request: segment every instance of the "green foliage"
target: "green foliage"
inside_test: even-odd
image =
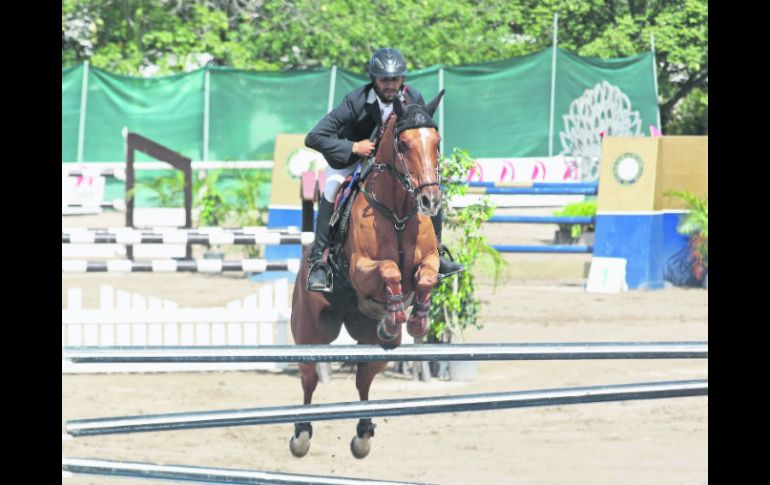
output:
[[[267,207],[259,205],[260,191],[269,188],[271,181],[271,175],[269,171],[261,170],[236,170],[236,182],[230,192],[232,212],[236,226],[240,227],[257,226],[264,226],[267,222]],[[262,256],[263,247],[259,246],[244,246],[243,249],[248,257]]]
[[[232,65],[244,61],[253,55],[243,41],[247,40],[240,29],[231,30],[231,22],[238,22],[238,17],[228,18],[228,2],[221,1],[215,8],[207,8],[207,2],[139,0],[64,0],[62,8],[62,65],[89,59],[94,66],[117,73],[136,75],[150,67],[153,74],[168,74],[189,71],[200,67],[211,59],[216,64]]]
[[[157,176],[157,172],[151,172],[152,175],[137,176],[132,190],[128,192],[128,197],[136,197],[141,192],[148,192],[152,194],[150,201],[152,204],[162,207],[182,207],[184,204],[184,176],[182,172],[176,170],[167,175],[163,173]]]
[[[62,7],[62,66],[66,66],[89,59],[93,66],[121,74],[170,74],[190,71],[209,64],[268,71],[336,66],[362,73],[371,53],[379,47],[392,46],[403,49],[410,71],[438,64],[451,65],[485,62],[529,54],[552,45],[553,13],[558,13],[558,46],[582,56],[609,58],[630,56],[650,50],[650,34],[654,32],[663,133],[707,134],[706,117],[708,76],[708,5],[706,0],[510,0],[477,0],[470,2],[435,0],[392,0],[388,2],[358,2],[343,0],[266,0],[250,2],[223,0],[64,0]]]
[[[225,195],[217,184],[224,170],[213,170],[206,173],[203,179],[196,183],[193,191],[194,195],[194,201],[193,206],[201,210],[198,215],[197,226],[218,226],[223,224],[231,207],[227,204]]]
[[[677,229],[678,233],[690,236],[690,245],[693,250],[693,254],[706,270],[708,267],[708,197],[701,198],[688,191],[668,191],[663,195],[676,197],[684,201],[687,205],[688,211],[681,219]]]
[[[271,175],[270,171],[245,169],[241,170],[222,169],[207,171],[203,177],[193,179],[193,212],[198,214],[193,222],[196,227],[205,226],[237,227],[264,226],[267,221],[267,205],[259,201],[267,199],[267,193],[270,189]],[[158,175],[154,172],[137,179],[134,188],[129,192],[129,196],[135,196],[141,192],[147,191],[153,195],[149,203],[162,207],[180,207],[184,205],[184,177],[182,171],[175,171],[169,175]],[[262,247],[255,246],[237,246],[250,257],[258,256]]]
[[[194,184],[194,198],[193,207],[200,210],[197,223],[198,227],[211,225],[239,227],[262,226],[266,224],[267,206],[259,201],[265,199],[265,192],[269,190],[271,174],[268,170],[237,169],[221,169],[207,172],[205,176]]]
[[[575,217],[579,216],[584,217],[584,216],[593,217],[596,215],[597,205],[595,198],[591,198],[586,200],[566,205],[562,210],[554,212],[553,215],[558,216],[570,216]],[[572,224],[570,225],[560,225],[570,227],[571,234],[572,238],[579,238],[583,231],[595,231],[595,224]]]
[[[441,175],[444,182],[442,193],[442,203],[444,214],[444,233],[449,229],[454,230],[455,244],[448,245],[455,260],[463,264],[467,270],[438,282],[432,293],[432,302],[430,312],[431,327],[428,341],[451,341],[453,337],[461,337],[464,330],[469,327],[481,328],[482,324],[478,320],[480,304],[474,294],[474,278],[471,268],[487,268],[479,264],[483,258],[491,264],[496,286],[500,276],[504,262],[500,254],[486,243],[486,239],[481,232],[481,224],[491,217],[494,209],[486,196],[481,198],[480,203],[457,209],[451,208],[450,204],[453,197],[457,195],[465,195],[468,187],[464,180],[475,161],[465,150],[455,149],[451,157],[441,159]]]
[[[668,126],[667,134],[676,135],[685,135],[697,133],[702,134],[708,134],[708,91],[707,86],[704,88],[697,88],[693,90],[691,94],[682,100],[673,110],[672,116]]]

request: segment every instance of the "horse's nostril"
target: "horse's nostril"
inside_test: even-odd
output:
[[[431,207],[430,199],[425,195],[424,194],[421,198],[421,203],[423,207]]]

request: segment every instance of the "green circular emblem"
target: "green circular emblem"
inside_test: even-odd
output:
[[[626,152],[617,157],[613,163],[613,175],[618,182],[623,185],[629,185],[633,184],[639,180],[643,172],[643,163],[641,158],[634,153]]]

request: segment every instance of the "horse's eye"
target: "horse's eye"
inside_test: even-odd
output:
[[[406,143],[401,140],[399,140],[398,143],[398,151],[402,153],[406,151],[407,151],[408,147]]]

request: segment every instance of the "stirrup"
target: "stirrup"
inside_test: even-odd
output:
[[[309,270],[308,277],[306,284],[306,290],[310,291],[328,293],[333,293],[333,275],[330,267],[326,262],[319,260],[312,264]],[[322,270],[325,274],[325,282],[322,286],[317,284],[312,286],[311,285],[310,277],[315,270]]]
[[[447,247],[442,245],[439,249],[439,258],[441,259],[442,253],[446,255],[446,258],[449,262],[457,264],[459,268],[453,271],[446,273],[441,273],[440,271],[441,261],[439,263],[439,270],[438,277],[439,281],[440,281],[448,277],[466,270],[464,266],[459,263],[455,263],[453,256]]]

